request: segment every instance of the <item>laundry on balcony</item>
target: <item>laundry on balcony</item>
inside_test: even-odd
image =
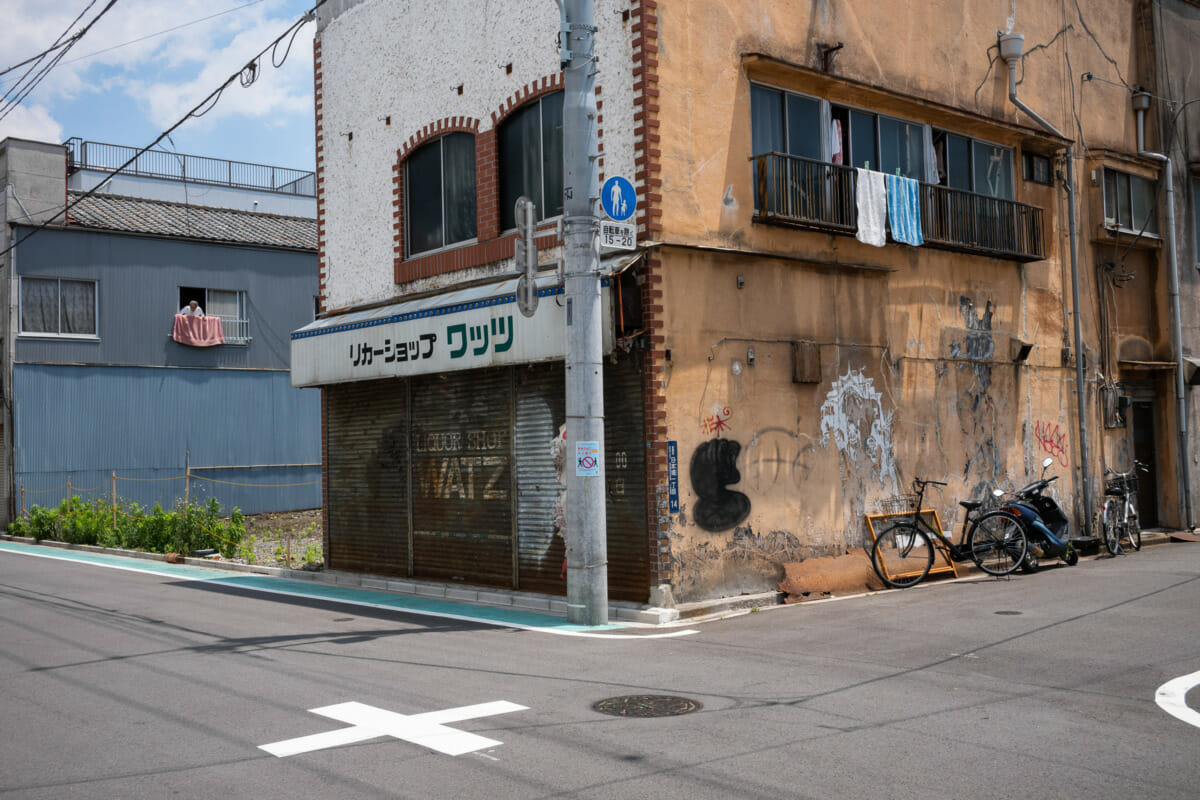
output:
[[[200,316],[176,314],[174,320],[172,337],[177,343],[197,347],[208,347],[226,344],[222,328],[221,318],[216,316]]]
[[[920,201],[919,197],[920,189],[919,183],[914,179],[888,174],[886,178],[887,201],[889,224],[893,240],[918,247],[924,243],[921,227]]]
[[[858,217],[858,227],[856,238],[861,242],[878,247],[883,247],[886,243],[885,225],[887,209],[887,199],[884,173],[858,168],[857,173],[856,198]]]

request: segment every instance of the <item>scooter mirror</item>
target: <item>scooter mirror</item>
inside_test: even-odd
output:
[[[994,497],[999,498],[1004,495],[1004,491],[997,489],[992,489],[992,493]]]
[[[1050,457],[1043,460],[1042,464],[1043,470],[1047,468],[1053,463],[1054,459]]]

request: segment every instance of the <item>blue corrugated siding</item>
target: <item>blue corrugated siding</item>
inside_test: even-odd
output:
[[[237,506],[248,513],[320,507],[320,466],[264,469],[210,470],[202,467],[245,465],[320,464],[320,393],[291,387],[288,372],[39,365],[14,365],[15,488],[26,487],[25,505],[52,505],[64,498],[67,478],[89,498],[111,496],[111,472],[116,471],[118,497],[145,505],[169,506],[184,495],[184,474],[188,451],[194,474],[191,484],[193,498],[217,497],[225,507]],[[200,478],[211,478],[230,483],[214,483]],[[230,484],[268,484],[272,486],[247,486]]]

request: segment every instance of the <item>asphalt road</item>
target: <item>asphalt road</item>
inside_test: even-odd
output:
[[[673,638],[609,639],[575,638],[250,593],[206,584],[0,552],[0,797],[71,798],[672,798],[1188,798],[1200,796],[1200,730],[1159,708],[1154,697],[1162,683],[1200,670],[1200,545],[1174,544],[1003,580],[980,578],[757,613],[693,626],[697,633]],[[658,718],[618,718],[592,711],[594,701],[630,694],[682,695],[704,706],[692,714]],[[261,746],[333,731],[323,738],[285,746],[304,751],[278,758]],[[469,719],[420,715],[501,701]],[[354,724],[369,731],[346,744]],[[399,736],[364,738],[384,727]]]

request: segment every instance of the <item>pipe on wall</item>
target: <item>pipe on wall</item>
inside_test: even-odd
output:
[[[1081,479],[1084,516],[1082,529],[1085,536],[1090,536],[1093,516],[1087,424],[1086,402],[1079,291],[1076,194],[1075,190],[1073,146],[1068,146],[1066,154],[1067,166],[1065,179],[1068,202],[1068,213],[1071,287],[1073,310],[1073,332],[1075,355],[1077,403],[1077,415],[1079,423]],[[1023,52],[1023,35],[1009,33],[999,36],[1000,53],[1008,68],[1009,98],[1013,105],[1036,121],[1042,128],[1062,139],[1067,138],[1055,127],[1022,102],[1016,93],[1016,70]]]

